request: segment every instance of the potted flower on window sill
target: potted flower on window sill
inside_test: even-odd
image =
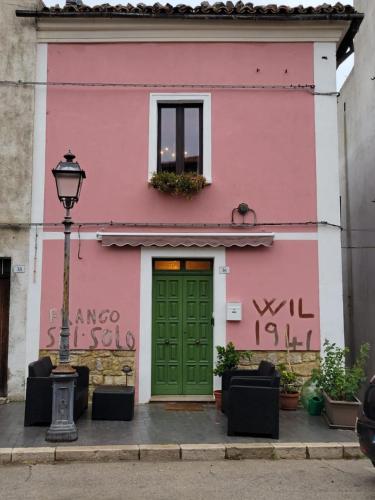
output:
[[[342,348],[332,343],[325,339],[324,346],[324,356],[321,361],[320,368],[314,370],[312,379],[316,382],[318,387],[323,391],[323,395],[325,406],[325,414],[330,427],[353,429],[360,404],[357,396],[361,386],[365,380],[365,367],[369,352],[369,344],[363,344],[360,348],[358,356],[352,367],[345,367],[345,358],[349,352],[349,348]]]
[[[236,351],[234,344],[230,342],[225,346],[216,346],[217,353],[217,357],[216,364],[214,371],[213,370],[214,375],[222,377],[225,372],[231,370],[237,369],[239,365],[241,360],[245,360],[250,361],[252,357],[253,353],[250,351]],[[214,393],[216,405],[217,409],[221,410],[222,404],[222,390],[215,390]]]
[[[280,374],[280,405],[281,409],[286,410],[296,410],[298,405],[300,393],[302,382],[298,375],[293,371],[291,366],[282,363],[278,365],[278,370]]]
[[[154,172],[150,180],[151,186],[161,192],[176,196],[185,197],[183,198],[191,199],[193,195],[199,193],[207,184],[205,177],[202,175],[188,172],[184,172],[179,174],[172,172]]]

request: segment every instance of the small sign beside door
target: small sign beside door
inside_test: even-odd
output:
[[[13,268],[13,272],[16,273],[24,273],[25,271],[25,265],[14,265]]]
[[[228,274],[230,273],[230,269],[229,266],[219,266],[219,274]]]

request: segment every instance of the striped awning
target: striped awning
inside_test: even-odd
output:
[[[272,245],[274,237],[274,233],[212,233],[205,233],[104,233],[97,233],[97,237],[104,247],[114,246],[123,247],[127,246],[134,247],[142,246],[145,247],[207,247],[257,247],[261,246],[268,247]]]

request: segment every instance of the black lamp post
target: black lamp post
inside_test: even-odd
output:
[[[52,172],[55,178],[58,196],[66,211],[64,219],[64,267],[63,290],[62,323],[60,335],[60,341],[58,365],[52,371],[53,385],[52,408],[52,421],[46,435],[46,440],[55,442],[76,440],[78,436],[73,417],[74,388],[77,375],[76,371],[70,364],[69,338],[70,334],[69,319],[69,284],[70,262],[70,239],[72,220],[70,216],[70,211],[79,199],[82,181],[86,176],[78,163],[74,161],[75,156],[69,151],[64,157],[66,161],[60,161]]]

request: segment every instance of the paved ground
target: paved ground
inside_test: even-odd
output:
[[[226,435],[226,417],[211,404],[203,405],[204,410],[198,412],[188,411],[167,411],[163,403],[153,403],[136,406],[134,420],[130,422],[100,421],[91,421],[90,410],[78,420],[77,425],[79,438],[75,445],[145,444],[215,443],[254,442],[273,442],[270,438],[235,437]],[[356,442],[357,438],[354,432],[345,430],[330,430],[322,417],[311,417],[302,408],[294,412],[280,411],[280,442]],[[0,406],[0,447],[28,447],[51,446],[45,440],[46,427],[23,427],[24,403],[11,403]]]
[[[161,500],[205,500],[209,498],[221,499],[292,500],[315,500],[319,498],[326,500],[373,500],[375,496],[375,470],[367,459],[354,461],[317,461],[306,460],[270,461],[254,460],[217,462],[127,463],[39,465],[31,466],[5,466],[0,468],[1,500],[34,500],[65,500],[69,499],[142,500],[150,499]]]

